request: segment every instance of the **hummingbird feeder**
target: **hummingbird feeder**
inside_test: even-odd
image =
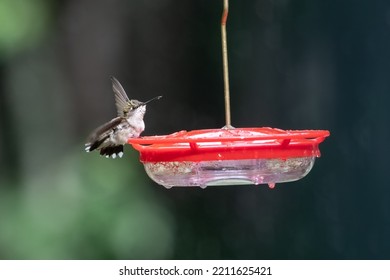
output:
[[[203,187],[217,185],[268,184],[271,189],[278,183],[294,181],[302,178],[309,173],[315,162],[315,158],[320,156],[319,144],[330,134],[328,130],[284,130],[266,127],[256,128],[235,128],[231,126],[226,30],[226,23],[228,12],[228,0],[224,0],[224,6],[221,24],[224,85],[225,101],[225,111],[226,125],[220,129],[208,129],[177,132],[169,135],[132,138],[127,141],[140,153],[140,160],[143,164],[149,177],[157,183],[167,188],[178,186],[198,186]]]

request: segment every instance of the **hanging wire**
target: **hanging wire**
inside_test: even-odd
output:
[[[221,22],[222,48],[223,67],[224,89],[225,111],[225,118],[226,124],[224,128],[228,129],[233,128],[231,125],[230,99],[229,78],[228,66],[227,43],[226,25],[228,14],[229,5],[228,0],[223,0],[223,10]]]

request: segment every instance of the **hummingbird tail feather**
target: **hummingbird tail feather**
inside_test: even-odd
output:
[[[115,159],[118,155],[118,157],[122,157],[123,155],[123,145],[120,145],[116,146],[110,146],[104,147],[100,149],[100,154],[107,157],[107,158],[111,157]]]

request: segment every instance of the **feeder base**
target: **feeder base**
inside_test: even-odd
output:
[[[168,135],[132,138],[128,141],[134,148],[140,152],[140,160],[144,165],[147,173],[151,179],[167,188],[175,186],[198,186],[203,187],[215,185],[267,184],[272,188],[277,183],[295,181],[304,177],[312,168],[316,157],[320,156],[319,144],[329,135],[329,131],[323,130],[284,130],[266,127],[258,128],[207,129],[203,130],[181,131]]]

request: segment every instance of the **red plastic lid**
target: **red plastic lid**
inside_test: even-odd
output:
[[[256,159],[271,159],[275,158],[284,159],[298,157],[320,157],[320,152],[318,146],[330,133],[326,130],[286,130],[265,127],[261,128],[209,129],[177,132],[169,135],[159,136],[152,136],[128,139],[128,143],[140,152],[140,161],[145,162],[198,161],[223,160]]]

